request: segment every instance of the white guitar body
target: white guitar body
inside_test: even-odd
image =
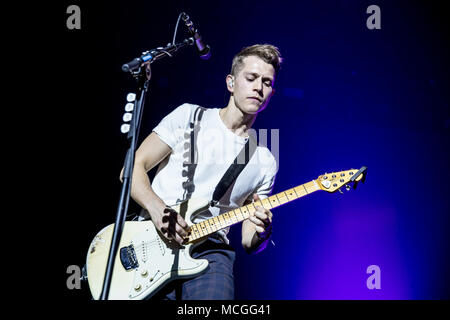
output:
[[[202,242],[201,240],[180,247],[176,242],[171,243],[159,234],[152,221],[126,221],[124,226],[118,252],[115,260],[108,300],[140,300],[149,298],[170,281],[182,278],[190,278],[200,274],[207,269],[208,263],[206,259],[194,259],[189,255],[194,246]],[[100,231],[93,240],[88,251],[86,263],[88,281],[91,293],[94,299],[100,299],[108,257],[115,224],[111,224]],[[208,201],[201,199],[192,199],[172,208],[185,218],[188,225],[192,225],[192,217],[208,208]]]

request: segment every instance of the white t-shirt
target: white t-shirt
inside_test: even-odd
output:
[[[190,124],[194,117],[194,112],[199,106],[185,103],[178,107],[165,117],[153,130],[172,150],[170,154],[159,166],[156,174],[152,182],[152,189],[167,205],[172,206],[187,199],[200,197],[211,201],[215,188],[224,174],[246,143],[248,138],[238,136],[228,129],[222,121],[220,117],[218,108],[211,109],[205,108],[197,132],[195,142],[197,159],[191,165],[191,129]],[[252,158],[216,206],[212,207],[195,218],[194,223],[198,222],[242,206],[247,198],[251,197],[253,193],[257,193],[261,200],[269,196],[273,186],[277,170],[277,164],[275,158],[266,146],[257,146]],[[229,227],[218,232],[219,237],[226,243],[230,243],[226,235],[229,231]]]

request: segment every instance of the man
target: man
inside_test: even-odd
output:
[[[258,113],[266,108],[274,92],[273,85],[282,60],[276,47],[267,44],[247,47],[243,49],[234,57],[230,74],[226,76],[226,83],[230,96],[227,107],[220,109],[201,109],[202,114],[196,134],[195,146],[191,145],[189,137],[190,125],[198,111],[198,106],[186,103],[177,108],[164,118],[148,137],[144,140],[136,152],[132,183],[131,196],[146,211],[156,227],[164,237],[181,244],[188,235],[188,226],[181,216],[170,211],[167,207],[193,197],[211,198],[217,184],[249,138],[249,133]],[[233,265],[235,254],[226,236],[229,229],[225,229],[218,232],[196,248],[192,254],[193,258],[205,258],[210,262],[207,271],[194,279],[174,281],[159,293],[159,298],[174,299],[234,299]],[[212,207],[194,220],[195,223],[243,205],[248,202],[266,198],[272,189],[277,169],[276,160],[267,148],[258,146],[254,152],[250,161],[216,206]],[[258,252],[265,248],[271,234],[272,212],[257,205],[257,211],[242,223],[242,246],[249,253]],[[190,164],[185,155],[190,153],[191,148],[195,148],[198,156],[194,164]],[[147,172],[159,164],[158,170],[151,184],[148,177]]]

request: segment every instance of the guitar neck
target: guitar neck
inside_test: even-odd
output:
[[[316,191],[321,190],[316,179],[312,181],[270,196],[266,199],[255,201],[249,204],[233,210],[226,212],[198,223],[191,226],[191,233],[189,237],[189,242],[205,237],[217,231],[238,223],[243,221],[248,218],[249,218],[250,214],[256,211],[256,206],[261,206],[267,209],[272,209]]]

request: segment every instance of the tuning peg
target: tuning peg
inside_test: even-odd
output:
[[[350,187],[351,189],[350,185],[347,184],[345,185],[346,191],[350,191]]]
[[[342,194],[344,193],[342,191],[339,187],[338,191]]]
[[[367,174],[367,168],[366,168],[363,173],[363,176],[361,180],[362,183],[365,183],[366,178]]]

